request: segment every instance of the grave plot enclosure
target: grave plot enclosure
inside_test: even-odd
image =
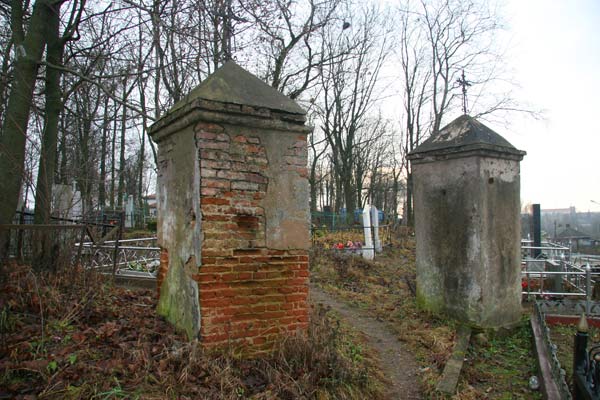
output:
[[[206,346],[241,345],[257,350],[268,349],[279,337],[307,328],[309,220],[306,137],[310,129],[305,124],[305,112],[298,105],[234,63],[228,62],[178,103],[150,129],[159,151],[158,206],[158,239],[163,251],[159,280],[159,312],[193,338],[198,337]]]
[[[520,161],[526,153],[516,149],[502,137],[475,119],[463,114],[409,154],[413,170],[417,251],[417,300],[422,307],[435,312],[446,314],[470,325],[492,329],[509,326],[519,321],[521,313],[520,258]]]

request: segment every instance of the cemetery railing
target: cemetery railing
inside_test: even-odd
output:
[[[153,278],[160,262],[160,247],[156,246],[157,237],[146,237],[144,238],[129,239],[117,241],[107,241],[101,244],[97,244],[93,242],[76,243],[75,246],[81,249],[83,262],[86,267],[97,269],[104,272],[112,270],[112,274],[120,274],[125,272],[130,275]]]
[[[0,230],[7,231],[8,240],[7,259],[13,259],[20,263],[32,263],[37,255],[39,242],[42,232],[52,232],[44,236],[50,240],[54,258],[60,258],[60,262],[72,265],[77,265],[82,262],[83,248],[77,244],[82,243],[87,237],[92,246],[102,246],[111,245],[113,253],[117,254],[123,230],[123,219],[122,214],[116,214],[111,224],[95,221],[54,217],[50,218],[51,224],[33,224],[34,218],[33,213],[23,212],[18,212],[14,224],[0,225]]]
[[[546,322],[545,313],[540,303],[535,302],[534,307],[534,315],[531,317],[536,319],[541,331],[541,338],[544,346],[549,357],[550,371],[552,378],[556,384],[562,399],[571,399],[572,397],[569,387],[566,381],[566,373],[561,364],[558,358],[556,345],[553,344],[550,335],[550,330]]]
[[[573,398],[576,400],[595,400],[600,399],[600,345],[592,346],[588,351],[588,340],[587,323],[582,326],[580,322],[575,336],[573,350]]]

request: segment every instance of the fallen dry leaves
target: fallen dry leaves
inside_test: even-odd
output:
[[[28,266],[12,266],[0,284],[0,398],[23,399],[135,399],[216,399],[377,398],[377,391],[369,380],[370,368],[347,357],[348,338],[331,325],[330,317],[313,311],[308,336],[292,336],[270,355],[249,360],[240,358],[231,352],[207,354],[197,342],[190,343],[155,313],[156,303],[155,290],[130,290],[114,286],[103,277],[78,268],[55,274],[33,273]]]

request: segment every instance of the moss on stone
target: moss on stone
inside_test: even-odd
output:
[[[185,332],[190,340],[197,338],[200,330],[200,317],[199,296],[197,283],[186,274],[183,263],[179,259],[170,260],[170,268],[161,287],[161,293],[157,309],[158,314],[164,317],[177,328]]]
[[[422,291],[417,290],[416,298],[416,302],[417,306],[421,309],[426,310],[435,314],[440,314],[444,309],[444,302],[443,298],[439,297],[435,297],[430,294],[426,294],[421,292]]]

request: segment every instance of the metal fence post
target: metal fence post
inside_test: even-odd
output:
[[[573,379],[574,383],[573,387],[574,391],[574,399],[584,399],[585,388],[580,386],[585,384],[585,378],[587,370],[587,352],[588,330],[587,318],[582,314],[581,318],[578,324],[574,340],[573,367]]]
[[[119,224],[117,236],[115,241],[114,254],[113,265],[112,276],[114,277],[116,273],[118,261],[119,247],[120,240],[122,239],[123,230],[123,226],[125,222],[125,213],[121,212],[119,216]]]
[[[87,229],[86,225],[82,225],[81,233],[79,237],[79,244],[77,252],[76,260],[76,264],[78,267],[81,263],[81,259],[83,247],[83,242],[85,235],[86,229]]]
[[[591,304],[591,292],[592,294],[591,285],[591,267],[589,263],[588,263],[585,268],[586,274],[586,316],[590,316]]]

